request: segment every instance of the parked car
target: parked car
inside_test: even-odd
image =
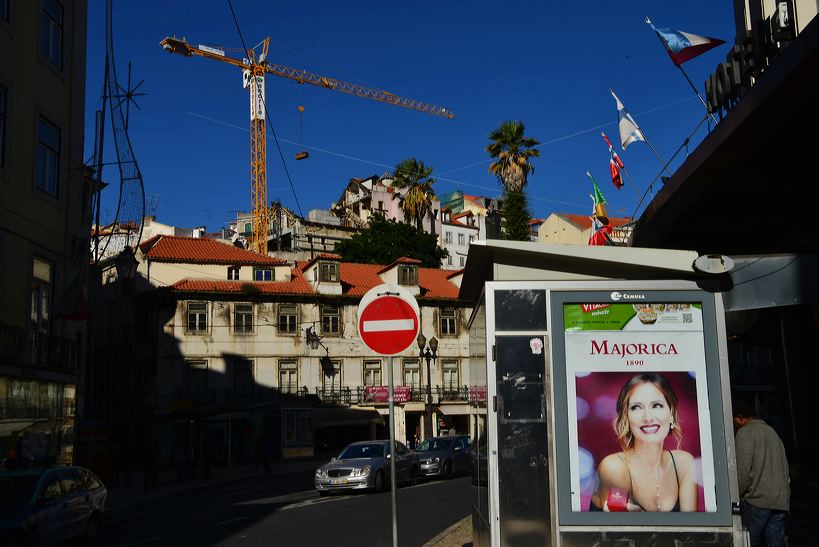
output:
[[[367,490],[382,491],[386,489],[390,480],[390,457],[389,440],[377,440],[352,443],[343,449],[339,455],[317,469],[315,473],[314,484],[320,495],[324,496],[333,491],[356,490]],[[395,463],[398,482],[414,483],[418,473],[418,463],[416,455],[400,442],[396,442],[397,457]]]
[[[69,466],[39,466],[20,462],[6,461],[6,469],[0,471],[0,535],[3,539],[3,544],[9,546],[52,545],[69,538],[82,537],[87,545],[94,545],[97,541],[101,528],[107,496],[107,489],[94,474],[84,468]]]
[[[419,461],[420,474],[427,477],[436,476],[449,479],[456,475],[470,473],[472,465],[470,451],[470,442],[468,436],[444,436],[442,437],[433,437],[425,440],[416,447]]]

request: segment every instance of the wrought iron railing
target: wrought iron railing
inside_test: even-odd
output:
[[[448,402],[465,402],[469,400],[468,386],[457,386],[453,385],[451,386],[435,386],[433,396],[437,403]]]
[[[61,337],[3,324],[0,324],[0,363],[7,363],[17,366],[25,366],[76,373],[78,362],[78,353],[76,341]]]
[[[334,387],[332,388],[316,388],[316,393],[322,403],[348,405],[352,404],[354,399],[352,390],[348,387]],[[358,403],[358,396],[356,391],[356,397],[355,402]]]

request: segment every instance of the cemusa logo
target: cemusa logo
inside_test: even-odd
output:
[[[610,294],[611,299],[615,301],[624,300],[645,300],[646,296],[643,294],[636,294],[622,293],[615,291]]]

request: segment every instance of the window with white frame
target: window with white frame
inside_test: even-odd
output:
[[[402,265],[398,269],[398,277],[399,285],[418,285],[418,269],[416,266]]]
[[[474,235],[470,235],[469,238],[469,242],[470,244],[474,242],[476,238],[476,236]]]
[[[453,263],[453,258],[451,254],[450,253],[447,257],[447,261],[448,265],[452,265]]]
[[[56,197],[58,193],[60,147],[60,129],[40,115],[37,126],[37,143],[35,160],[35,183],[37,188]]]
[[[439,311],[439,336],[455,336],[458,334],[457,329],[457,310],[454,308],[441,308]]]
[[[274,272],[272,268],[254,268],[254,281],[274,281]]]
[[[451,244],[453,240],[452,236],[452,232],[447,231],[446,233],[445,231],[445,235],[444,239],[445,243],[447,243]]]
[[[31,310],[30,317],[31,329],[38,332],[48,332],[50,327],[50,317],[52,302],[52,297],[54,273],[54,267],[52,263],[37,257],[33,258],[31,293]]]
[[[341,361],[337,360],[329,360],[329,358],[323,366],[322,377],[322,386],[324,390],[340,391],[341,385]]]
[[[253,332],[253,304],[235,304],[234,311],[234,332],[247,334]]]
[[[456,391],[459,387],[459,369],[457,360],[442,360],[443,384],[443,389],[446,391]]]
[[[227,269],[227,279],[230,280],[239,280],[240,276],[240,267],[238,266],[229,266]]]
[[[252,231],[252,225],[249,221],[244,223],[244,228],[243,235],[250,235]]]
[[[252,399],[254,384],[254,364],[252,360],[248,359],[233,359],[233,394],[235,398],[246,401]]]
[[[464,245],[465,243],[465,236],[463,233],[459,233],[458,236],[458,244],[460,245]]]
[[[420,366],[418,360],[403,360],[403,376],[404,386],[408,386],[415,390],[417,390],[420,386]]]
[[[194,406],[203,406],[207,404],[208,400],[208,360],[200,359],[186,361],[186,398],[191,401]]]
[[[320,313],[321,317],[321,329],[323,335],[337,335],[341,333],[340,318],[340,309],[335,306],[322,305]]]
[[[460,256],[459,259],[459,264],[462,268],[465,264],[465,258],[464,256]]]
[[[63,8],[60,2],[53,0],[41,0],[42,9],[40,23],[40,53],[56,67],[62,70],[63,62],[62,50],[63,48]]]
[[[364,373],[363,382],[364,386],[381,386],[381,363],[377,360],[364,360]]]
[[[207,332],[207,302],[189,302],[187,305],[187,331],[193,333],[200,333]]]
[[[279,334],[298,334],[297,323],[297,304],[279,304],[278,311],[278,330]]]
[[[330,262],[323,262],[319,264],[319,282],[326,282],[337,283],[339,280],[339,264]]]
[[[279,388],[281,393],[297,393],[298,389],[298,365],[296,360],[283,360],[279,362]]]

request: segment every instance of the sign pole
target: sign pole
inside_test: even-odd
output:
[[[391,498],[392,520],[392,529],[393,547],[398,547],[398,541],[397,511],[396,470],[396,461],[394,421],[394,384],[393,357],[389,355],[388,362],[388,379],[389,393],[388,397],[389,419],[390,460],[390,478]]]

